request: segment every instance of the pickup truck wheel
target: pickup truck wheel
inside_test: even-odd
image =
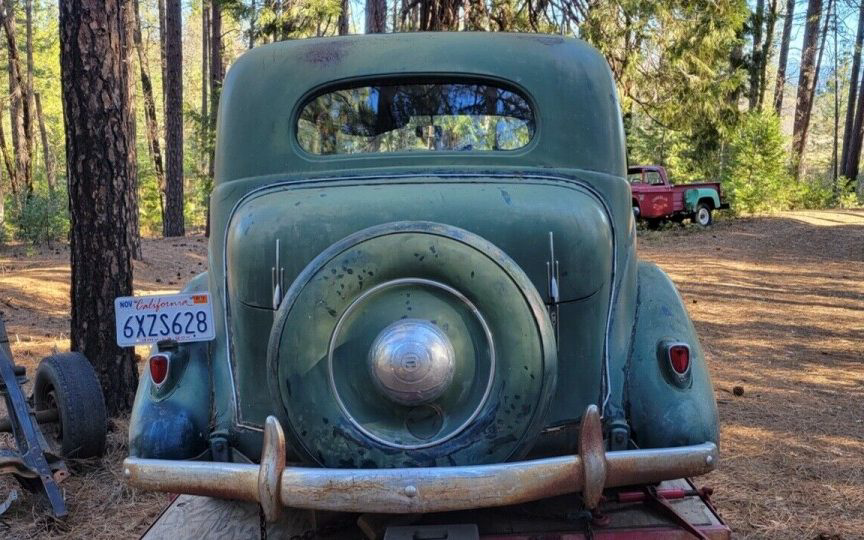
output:
[[[33,398],[35,411],[56,409],[58,413],[58,422],[41,425],[43,433],[50,444],[65,457],[84,458],[102,457],[105,451],[107,428],[107,421],[104,400],[99,382],[91,365],[84,355],[76,352],[51,355],[42,360],[37,368],[33,389]]]
[[[703,227],[710,226],[713,222],[713,218],[712,211],[710,206],[704,203],[700,203],[697,207],[695,214],[694,212],[693,221]]]
[[[639,207],[634,205],[632,209],[633,211],[634,218],[639,219],[641,213]]]

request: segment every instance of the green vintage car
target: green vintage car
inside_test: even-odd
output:
[[[210,294],[214,308],[215,340],[192,343],[160,342],[151,359],[150,377],[142,377],[130,423],[130,454],[124,470],[133,486],[260,502],[268,519],[275,519],[283,506],[349,512],[419,513],[501,506],[576,492],[588,509],[596,506],[606,487],[647,484],[706,473],[717,465],[718,418],[710,377],[695,331],[676,288],[656,265],[638,261],[623,129],[614,81],[603,56],[580,40],[524,34],[440,33],[357,36],[290,41],[253,48],[232,65],[224,85],[218,117],[215,187],[211,197],[209,271],[190,281],[185,292]]]

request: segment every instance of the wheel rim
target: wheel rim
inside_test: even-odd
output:
[[[710,219],[710,213],[707,208],[702,207],[698,210],[697,219],[699,224],[704,226],[708,224]]]
[[[62,419],[60,415],[55,391],[53,387],[49,389],[46,395],[47,410],[53,409],[58,411],[57,421],[46,425],[51,425],[50,430],[43,430],[57,447],[58,448],[62,447],[63,434]]]

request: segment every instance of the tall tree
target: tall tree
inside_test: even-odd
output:
[[[756,5],[756,9],[751,19],[753,39],[753,46],[751,54],[749,70],[750,85],[749,92],[749,106],[750,110],[756,109],[758,102],[760,77],[762,61],[762,30],[764,14],[764,0],[757,0]]]
[[[763,107],[765,92],[767,67],[772,49],[775,26],[777,16],[778,0],[771,0],[765,22],[765,37],[761,55],[759,79],[759,89],[757,103],[757,108],[761,111]]]
[[[117,347],[114,323],[114,298],[132,294],[132,275],[131,252],[127,234],[135,207],[131,207],[127,192],[136,188],[135,140],[132,131],[127,55],[124,51],[126,38],[124,4],[131,0],[63,0],[59,4],[62,94],[65,121],[66,157],[70,204],[70,249],[72,276],[71,297],[71,348],[88,356],[100,378],[109,414],[116,414],[131,409],[138,379],[133,349]]]
[[[52,193],[56,191],[56,171],[53,152],[48,140],[47,131],[42,110],[41,99],[39,93],[34,93],[34,101],[39,125],[40,135],[42,146],[46,181],[48,185],[49,189]]]
[[[791,36],[794,20],[794,12],[796,0],[787,0],[783,31],[781,39],[775,90],[773,102],[775,111],[779,116],[781,114],[786,82],[786,74]]]
[[[845,119],[842,143],[842,151],[840,161],[840,175],[850,178],[851,163],[849,162],[850,150],[852,145],[856,113],[856,101],[857,97],[862,47],[864,44],[864,1],[859,5],[858,26],[854,46],[850,76],[846,115]]]
[[[349,32],[350,13],[349,8],[349,0],[340,0],[340,11],[338,21],[338,35],[347,35]]]
[[[386,0],[366,0],[365,9],[365,33],[369,34],[376,33],[382,33],[386,32],[387,9]]]
[[[18,140],[18,146],[15,150],[16,172],[16,181],[25,198],[30,196],[33,191],[32,166],[32,119],[31,106],[27,96],[27,88],[26,79],[23,73],[15,31],[14,20],[15,14],[12,2],[8,0],[0,0],[0,15],[6,36],[8,46],[11,100],[18,110],[13,111],[13,143]]]
[[[208,170],[208,160],[209,152],[207,149],[209,146],[208,91],[209,81],[208,77],[210,36],[210,11],[209,0],[202,0],[202,32],[201,79],[200,138],[202,151],[201,154],[201,166],[202,174],[206,174]]]
[[[820,22],[822,7],[822,0],[809,0],[802,48],[795,114],[793,128],[792,152],[793,168],[796,179],[800,177],[802,157],[806,144],[816,83],[818,77],[817,56],[819,52]]]
[[[128,106],[131,112],[127,116],[127,129],[134,142],[136,139],[135,91],[136,86],[128,70],[132,63],[132,57],[134,48],[134,31],[136,19],[132,0],[121,0],[120,5],[120,11],[122,30],[121,50],[127,69],[126,81],[128,86]],[[138,210],[138,188],[137,173],[130,178],[131,187],[126,193],[128,207],[135,209],[130,215],[129,223],[127,229],[127,240],[133,260],[139,260],[143,258],[140,235],[140,216]],[[133,144],[129,149],[131,162],[137,164],[137,146]]]
[[[147,131],[148,151],[154,167],[154,171],[159,188],[160,198],[160,214],[164,221],[164,201],[165,179],[155,102],[152,80],[150,76],[148,57],[144,50],[141,27],[139,0],[133,0],[133,15],[135,19],[132,23],[134,45],[137,53],[142,92],[144,101],[144,113]]]
[[[210,59],[210,105],[208,138],[211,142],[210,146],[209,167],[209,179],[213,180],[215,161],[214,157],[215,147],[213,143],[222,83],[224,75],[222,37],[222,8],[219,0],[211,0],[210,19],[210,45],[209,49]]]
[[[185,235],[183,208],[183,109],[182,36],[182,17],[180,0],[166,0],[165,19],[166,34],[164,41],[166,52],[167,70],[165,84],[166,167],[165,209],[163,223],[163,235],[168,237]]]

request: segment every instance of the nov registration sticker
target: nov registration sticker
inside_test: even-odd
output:
[[[191,294],[181,294],[129,297],[120,297],[115,299],[116,327],[117,343],[121,347],[155,343],[159,341],[171,339],[180,342],[210,341],[215,337],[212,307],[208,293],[195,293]]]

